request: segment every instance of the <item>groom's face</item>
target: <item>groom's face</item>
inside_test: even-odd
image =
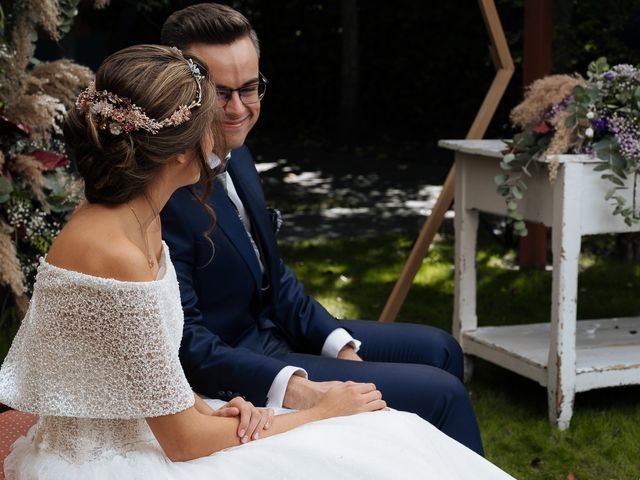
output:
[[[257,52],[248,35],[228,45],[198,43],[189,45],[187,50],[195,55],[207,64],[210,74],[217,87],[234,90],[254,85],[259,81],[259,66]],[[218,99],[219,104],[224,108],[224,129],[227,145],[229,149],[237,148],[244,144],[246,137],[257,121],[260,113],[260,102],[244,104],[237,91],[233,91],[226,104],[224,100]]]

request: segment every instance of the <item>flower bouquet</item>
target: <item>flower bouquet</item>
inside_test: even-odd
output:
[[[511,121],[522,130],[508,141],[501,164],[506,173],[496,176],[497,192],[505,198],[508,216],[513,222],[515,233],[522,236],[527,234],[525,223],[517,210],[518,201],[523,197],[530,171],[542,157],[547,156],[550,182],[555,180],[559,163],[558,154],[587,154],[599,158],[595,170],[602,172],[601,178],[610,184],[604,200],[611,202],[614,215],[621,215],[628,226],[637,223],[640,219],[634,200],[632,205],[628,205],[625,198],[617,193],[621,189],[627,188],[626,178],[633,178],[634,190],[640,169],[640,70],[626,63],[610,67],[605,58],[601,58],[589,65],[586,79],[579,76],[555,75],[536,80],[527,91],[523,102],[511,112]]]
[[[72,171],[63,140],[61,125],[64,114],[71,107],[78,92],[93,79],[93,72],[66,59],[50,62],[40,62],[33,58],[38,28],[42,29],[55,40],[67,29],[75,12],[76,0],[46,0],[35,2],[20,0],[10,5],[6,17],[0,4],[0,327],[6,318],[14,317],[24,309],[34,281],[38,258],[46,253],[70,213],[81,199],[81,188]]]

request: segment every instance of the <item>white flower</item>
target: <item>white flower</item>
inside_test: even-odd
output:
[[[122,128],[119,124],[115,122],[111,122],[109,125],[109,129],[111,134],[116,135],[118,135],[122,133]]]
[[[591,119],[595,118],[595,113],[592,111],[588,111],[586,115],[587,119],[588,119],[592,120]]]
[[[594,132],[593,128],[590,127],[585,130],[585,136],[588,138],[593,138],[594,134]]]

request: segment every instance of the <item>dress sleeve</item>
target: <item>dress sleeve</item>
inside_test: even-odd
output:
[[[39,271],[30,307],[0,372],[0,401],[17,409],[41,415],[126,419],[166,415],[184,410],[194,405],[194,395],[184,375],[178,358],[182,321],[178,289],[173,269],[160,281],[139,283],[100,279],[44,264]]]

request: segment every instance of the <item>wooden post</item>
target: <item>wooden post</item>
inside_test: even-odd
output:
[[[526,0],[524,12],[524,44],[523,87],[527,87],[536,80],[550,74],[552,65],[553,0]],[[519,266],[525,268],[544,270],[547,258],[547,227],[541,224],[527,222],[528,235],[520,239],[519,252]]]
[[[484,135],[513,74],[514,67],[506,39],[495,6],[494,0],[479,0],[479,4],[485,25],[491,40],[490,53],[497,71],[494,79],[474,120],[467,134],[466,139],[481,139]],[[427,219],[413,247],[409,257],[380,316],[380,322],[393,322],[404,302],[415,277],[441,224],[445,214],[452,202],[454,193],[455,171],[453,166],[446,179],[441,193],[430,215]]]

